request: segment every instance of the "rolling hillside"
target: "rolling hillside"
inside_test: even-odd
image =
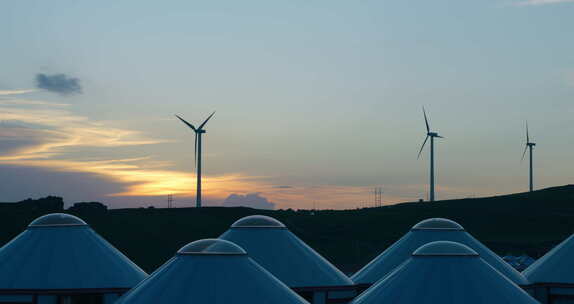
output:
[[[272,216],[282,221],[297,235],[347,273],[354,272],[403,235],[412,225],[428,217],[445,217],[459,222],[473,235],[499,254],[511,253],[516,254],[526,253],[537,258],[574,231],[574,184],[540,190],[533,192],[483,198],[441,201],[433,203],[406,203],[376,208],[336,211],[317,211],[314,215],[307,211],[293,211],[289,210],[267,211],[244,208],[224,208],[220,207],[164,209],[117,209],[91,214],[75,213],[87,222],[98,232],[148,272],[152,271],[172,256],[180,247],[193,240],[220,236],[236,219],[253,214],[262,214]],[[13,207],[4,205],[0,207],[0,244],[4,244],[23,230],[28,223],[46,212]]]

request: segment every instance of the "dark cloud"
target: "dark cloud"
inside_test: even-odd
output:
[[[260,193],[249,193],[251,194],[242,195],[236,194],[232,194],[227,197],[223,203],[223,206],[228,207],[240,207],[238,206],[249,207],[259,209],[275,209],[275,204],[269,201],[264,197],[260,196]]]
[[[36,74],[36,87],[45,90],[63,95],[80,94],[82,93],[82,89],[78,78],[69,77],[64,74],[54,74],[50,75],[42,73]]]
[[[105,203],[111,208],[116,207],[112,204],[109,204],[106,194],[111,193],[117,193],[125,190],[122,185],[109,181],[102,177],[87,173],[67,172],[52,171],[47,168],[39,168],[18,166],[0,165],[0,179],[2,182],[2,195],[0,202],[14,202],[29,198],[35,198],[44,197],[50,195],[62,196],[67,204],[80,201],[99,201]]]
[[[0,156],[16,156],[20,150],[40,145],[46,142],[50,138],[50,134],[44,130],[40,130],[29,127],[24,123],[8,121],[0,121]]]
[[[284,185],[276,185],[278,186],[273,186],[273,188],[284,189],[288,189],[293,188],[292,186]]]
[[[24,148],[37,145],[42,142],[40,140],[36,141],[28,139],[0,139],[0,156],[9,156],[12,154],[16,154],[16,153]]]

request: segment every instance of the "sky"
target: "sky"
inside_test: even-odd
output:
[[[83,201],[104,201],[110,208],[167,206],[167,194],[173,194],[175,207],[194,207],[195,186],[193,132],[174,117],[176,113],[197,126],[213,111],[217,111],[207,125],[203,141],[203,193],[205,205],[222,206],[248,205],[263,208],[347,209],[374,205],[373,188],[382,186],[384,204],[428,199],[429,151],[427,146],[418,160],[416,156],[426,135],[422,107],[426,107],[431,129],[446,137],[435,142],[437,199],[465,198],[526,191],[528,187],[528,161],[521,161],[525,143],[525,123],[528,119],[531,138],[537,145],[534,150],[535,188],[541,188],[574,183],[572,163],[574,98],[574,1],[558,0],[408,1],[172,1],[2,0],[0,8],[0,201],[8,202],[51,195],[63,196],[67,204]]]

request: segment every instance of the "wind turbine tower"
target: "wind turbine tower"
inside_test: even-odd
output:
[[[522,156],[522,160],[523,160],[527,150],[529,150],[529,191],[532,192],[533,190],[533,147],[537,144],[535,143],[530,141],[529,134],[528,126],[528,122],[526,122],[526,144],[525,149]]]
[[[445,138],[441,136],[436,132],[431,132],[428,120],[425,110],[423,106],[423,113],[425,121],[426,127],[427,135],[422,145],[417,158],[419,158],[426,143],[429,138],[431,139],[430,144],[430,178],[429,189],[430,187],[429,194],[429,201],[432,202],[435,200],[435,189],[434,166],[434,138]]]
[[[206,132],[203,128],[209,120],[215,113],[214,111],[197,129],[192,125],[179,116],[175,115],[176,117],[189,127],[195,132],[194,158],[197,171],[197,177],[196,200],[196,207],[200,209],[202,205],[201,202],[201,179],[202,159],[201,155],[202,149],[202,134],[205,134]]]

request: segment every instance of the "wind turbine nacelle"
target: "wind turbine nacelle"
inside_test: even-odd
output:
[[[528,143],[528,146],[532,146],[532,147],[537,145],[535,144],[537,143]]]
[[[206,130],[201,129],[196,131],[198,133],[202,133],[200,134],[206,133]]]
[[[438,133],[434,132],[428,132],[427,135],[433,137],[437,137],[438,135]]]

